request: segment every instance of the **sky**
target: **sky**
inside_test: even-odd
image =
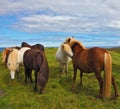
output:
[[[120,0],[58,0],[5,0],[0,0],[0,47],[20,46],[23,41],[27,42],[30,44],[34,44],[38,43],[42,44],[46,47],[56,47],[60,45],[67,37],[73,36],[80,41],[86,46],[120,46]]]

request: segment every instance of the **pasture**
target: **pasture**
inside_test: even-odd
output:
[[[99,87],[98,82],[94,74],[93,73],[89,74],[83,74],[83,86],[79,86],[79,76],[80,74],[78,70],[77,72],[76,89],[74,93],[71,89],[73,73],[72,62],[68,65],[69,76],[67,78],[65,74],[61,77],[59,77],[59,66],[55,58],[55,54],[57,50],[57,48],[45,48],[45,50],[50,70],[50,76],[47,84],[45,90],[44,94],[39,94],[39,87],[37,92],[35,94],[34,89],[34,83],[27,82],[29,83],[25,84],[24,81],[24,67],[20,66],[20,76],[19,78],[15,78],[15,80],[11,81],[9,70],[5,66],[1,64],[1,60],[0,63],[0,108],[3,109],[120,109],[120,104],[119,106],[120,101],[120,97],[117,98],[119,99],[112,99],[114,93],[113,92],[113,86],[112,89],[112,95],[111,99],[101,99],[97,98],[99,91]],[[116,80],[118,91],[120,96],[120,48],[115,48],[113,49],[109,49],[110,52],[112,57],[113,65],[112,69],[113,68],[112,72]],[[0,53],[0,61],[1,59],[1,51]],[[34,71],[33,74],[33,80],[34,78]]]

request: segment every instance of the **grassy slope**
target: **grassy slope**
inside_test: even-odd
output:
[[[72,78],[73,72],[72,67],[72,63],[69,64],[69,77],[66,78],[64,74],[63,77],[59,78],[58,68],[59,68],[57,63],[55,59],[56,48],[46,48],[46,53],[50,69],[50,76],[49,80],[45,89],[45,93],[41,95],[37,92],[36,94],[33,90],[34,86],[35,85],[30,83],[24,84],[24,68],[20,66],[20,78],[17,78],[13,81],[11,81],[9,72],[7,68],[0,63],[0,108],[3,109],[53,109],[101,109],[120,109],[120,101],[119,97],[118,100],[113,100],[111,99],[109,100],[95,98],[98,94],[99,88],[98,83],[94,75],[95,74],[84,74],[83,79],[83,86],[81,87],[77,84],[79,84],[79,71],[78,74],[76,84],[76,91],[74,92],[71,91]],[[111,49],[110,52],[112,56],[113,60],[113,75],[115,76],[118,88],[119,91],[120,89],[120,49]],[[1,52],[0,54],[0,61],[1,59]],[[112,95],[113,93],[113,86],[112,88]],[[33,76],[34,78],[34,74],[33,72]]]

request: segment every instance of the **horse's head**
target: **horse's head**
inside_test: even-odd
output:
[[[64,43],[69,45],[71,47],[76,43],[78,43],[81,48],[86,49],[86,47],[78,40],[77,40],[73,37],[69,37],[68,39],[67,37]]]
[[[61,48],[64,52],[64,53],[70,57],[74,56],[73,55],[73,53],[70,46],[67,44],[63,44],[62,43]]]

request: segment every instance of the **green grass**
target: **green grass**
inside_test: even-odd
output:
[[[55,58],[55,54],[57,50],[57,48],[46,48],[45,50],[50,69],[50,75],[49,80],[46,86],[44,94],[39,94],[39,87],[37,93],[34,92],[34,83],[29,83],[25,84],[24,81],[24,69],[21,65],[20,70],[20,78],[16,78],[13,82],[10,78],[9,70],[5,66],[0,63],[0,109],[120,109],[120,97],[116,100],[112,99],[100,99],[95,96],[97,96],[99,92],[99,88],[97,79],[95,78],[94,73],[88,74],[84,74],[83,77],[83,85],[81,88],[79,85],[79,70],[78,73],[76,83],[76,90],[74,93],[71,89],[73,72],[72,63],[69,64],[69,77],[65,78],[67,77],[64,74],[63,77],[59,77],[59,66]],[[110,52],[112,56],[113,62],[113,74],[115,77],[117,83],[118,91],[120,90],[120,50],[119,48],[115,49],[116,48],[112,49],[109,49]],[[113,95],[113,86],[112,88],[112,97]],[[0,61],[1,59],[1,51],[0,53]],[[34,76],[34,71],[33,73],[33,78]]]

